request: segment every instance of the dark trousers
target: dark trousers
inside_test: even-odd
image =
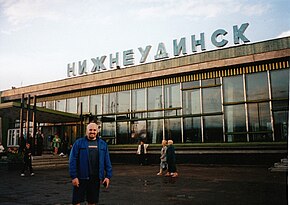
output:
[[[27,159],[29,160],[25,160],[24,163],[23,168],[21,173],[23,173],[27,170],[29,170],[30,173],[33,173],[32,163],[31,159]]]

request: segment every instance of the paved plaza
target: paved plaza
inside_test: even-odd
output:
[[[107,191],[102,186],[100,196],[100,204],[113,205],[140,205],[144,204],[151,205],[174,205],[246,205],[284,205],[288,204],[288,197],[287,172],[270,172],[267,167],[258,166],[218,166],[178,165],[179,177],[175,178],[160,176],[155,176],[159,169],[158,165],[151,165],[143,166],[133,165],[113,164],[113,176],[110,187]],[[66,205],[71,203],[71,199],[72,187],[67,168],[50,169],[41,169],[35,170],[35,176],[30,176],[20,177],[20,173],[15,171],[0,170],[1,181],[0,186],[0,205],[23,205],[25,204],[36,205],[44,204],[51,205]]]

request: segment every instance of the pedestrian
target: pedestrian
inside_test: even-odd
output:
[[[100,139],[101,122],[98,121],[97,123],[88,123],[86,131],[86,136],[81,138],[77,139],[73,145],[69,158],[69,172],[72,180],[73,190],[72,204],[80,204],[86,200],[89,205],[96,204],[98,203],[99,199],[100,184],[102,183],[107,189],[110,183],[110,179],[112,176],[112,167],[110,159],[108,147],[106,142]]]
[[[68,153],[68,149],[69,139],[67,134],[65,131],[65,134],[61,144],[61,152],[59,156],[66,157]]]
[[[44,136],[42,132],[41,133],[41,129],[38,129],[37,134],[36,132],[37,147],[37,155],[40,156],[42,155],[43,150],[43,146]]]
[[[4,153],[5,148],[4,147],[2,144],[2,142],[0,142],[0,153]]]
[[[146,157],[147,153],[147,149],[149,145],[144,143],[144,142],[145,141],[141,140],[139,146],[138,144],[137,152],[138,160],[140,165],[145,165],[146,163],[147,158]]]
[[[32,153],[31,148],[29,143],[27,141],[25,148],[23,150],[24,155],[23,158],[23,163],[24,161],[22,172],[21,170],[21,175],[22,177],[25,176],[25,171],[28,169],[30,173],[31,176],[34,176],[34,174],[32,166]]]
[[[59,149],[61,145],[61,139],[60,139],[58,134],[56,133],[52,141],[53,153],[54,155],[58,154]]]
[[[173,145],[173,140],[168,140],[168,145],[166,153],[167,162],[168,166],[168,170],[166,174],[166,176],[177,177],[178,175],[176,166],[176,162],[175,149]]]
[[[162,175],[164,170],[165,172],[167,169],[167,165],[166,152],[167,148],[166,144],[167,146],[167,142],[166,140],[162,140],[161,146],[162,145],[161,151],[160,162],[161,160],[160,165],[160,169],[158,173],[156,174],[158,175]]]

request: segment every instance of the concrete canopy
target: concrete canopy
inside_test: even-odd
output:
[[[35,110],[36,116],[35,121],[39,123],[61,123],[78,122],[80,121],[80,117],[79,115],[65,112],[54,110],[36,106]],[[13,120],[19,120],[20,118],[21,107],[21,103],[17,102],[9,102],[5,103],[0,103],[0,117],[7,118]],[[23,119],[26,120],[27,116],[27,105],[24,105]],[[32,121],[33,106],[31,104],[30,106],[30,114],[29,121]]]

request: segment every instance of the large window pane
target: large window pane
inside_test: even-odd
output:
[[[175,84],[171,85],[168,85],[164,86],[165,92],[165,108],[173,108],[180,107],[180,84]]]
[[[193,118],[185,118],[183,122],[184,122],[184,142],[186,143],[199,142],[203,141],[200,139],[202,138],[201,133],[201,121],[200,117],[195,117]]]
[[[141,140],[148,142],[147,136],[146,125],[146,121],[134,121],[132,122],[131,123],[131,139],[132,143],[136,143],[140,141]],[[148,141],[152,142],[151,139]]]
[[[102,138],[109,144],[116,144],[116,140],[115,131],[116,131],[115,122],[103,122],[102,127]]]
[[[227,77],[223,78],[223,85],[224,97],[224,101],[225,103],[234,102],[239,102],[244,101],[243,81],[243,80],[242,76],[235,76],[233,77]]]
[[[145,103],[146,103],[145,98],[145,89],[138,89],[136,90],[132,90],[132,111],[142,111],[146,110]]]
[[[288,126],[289,105],[289,101],[287,100],[283,100],[285,101],[273,101],[273,107],[274,125],[275,141],[287,141],[288,139]]]
[[[263,132],[261,133],[255,133],[250,135],[250,141],[271,141],[273,136],[269,133],[272,129],[270,117],[270,112],[269,103],[254,103],[252,104],[248,104],[249,127],[249,132]]]
[[[56,100],[55,103],[55,108],[56,110],[65,112],[66,108],[66,100],[64,99],[62,100]]]
[[[54,104],[55,106],[55,102],[53,101],[47,101],[45,105],[46,108],[50,109],[54,109],[55,108]]]
[[[129,112],[130,110],[130,91],[121,91],[123,92],[118,92],[117,95],[117,101],[118,99],[117,108],[117,112]]]
[[[81,104],[82,106],[82,111],[83,113],[87,113],[89,112],[89,108],[88,101],[89,100],[88,96],[82,96],[84,97],[79,97],[78,100],[78,113],[81,113]]]
[[[246,86],[247,100],[254,100],[269,99],[269,91],[268,86],[267,73],[265,72],[260,72],[262,73],[248,74],[246,76]]]
[[[278,98],[289,98],[289,69],[284,69],[286,70],[271,71],[271,81],[272,93],[272,97],[273,99]]]
[[[129,135],[129,122],[117,122],[117,144],[130,144],[131,140],[131,137]]]
[[[71,98],[67,99],[67,112],[73,113],[77,113],[77,98]]]
[[[205,116],[203,117],[204,127],[204,142],[208,142],[217,143],[223,142],[223,135],[222,116],[220,115],[216,116]]]
[[[181,135],[181,119],[179,118],[173,118],[171,119],[165,119],[165,139],[171,139],[175,142],[173,143],[180,143],[182,142]]]
[[[183,114],[199,114],[201,113],[200,102],[200,89],[196,89],[192,90],[184,90],[183,93]]]
[[[221,112],[222,107],[221,106],[221,91],[220,87],[213,87],[209,88],[204,88],[202,89],[203,109],[203,113]]]
[[[148,127],[147,131],[148,135],[147,142],[148,143],[160,144],[163,138],[163,120],[148,120]]]
[[[148,110],[162,109],[162,88],[161,86],[157,86],[157,87],[148,88]],[[160,112],[150,112],[148,113],[148,117],[158,117],[162,116],[162,112],[158,111]]]
[[[106,93],[108,94],[104,94],[103,112],[105,114],[112,113],[116,113],[116,105],[117,101],[116,97],[116,93]]]
[[[97,115],[102,114],[101,111],[101,107],[102,107],[101,103],[101,99],[102,95],[94,95],[90,96],[90,111],[93,115]]]
[[[226,128],[226,132],[245,132],[246,130],[246,122],[245,109],[245,105],[243,104],[241,105],[239,105],[225,106],[225,116]]]

